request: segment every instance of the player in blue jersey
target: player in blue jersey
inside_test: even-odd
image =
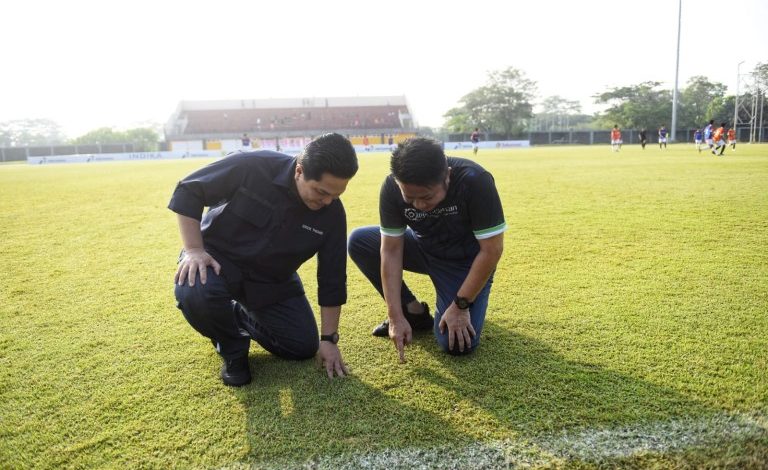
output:
[[[708,146],[710,150],[713,150],[714,146],[713,134],[714,130],[713,128],[714,124],[714,119],[711,119],[708,124],[704,127],[703,131],[703,135],[705,142]]]
[[[662,146],[662,144],[666,150],[667,144],[667,137],[668,131],[663,123],[662,125],[658,130],[658,136],[659,146],[661,150]]]
[[[391,174],[386,177],[381,188],[379,205],[380,225],[358,228],[349,237],[348,248],[350,257],[385,300],[389,319],[374,329],[373,336],[390,337],[399,353],[401,362],[405,360],[404,347],[412,341],[413,331],[433,331],[442,350],[453,355],[469,354],[478,346],[486,313],[493,276],[503,250],[503,232],[507,229],[500,199],[492,175],[478,164],[466,159],[446,157],[440,144],[432,139],[412,138],[398,145],[391,158]],[[437,295],[434,321],[431,316],[426,302],[419,302],[403,281],[403,270],[429,275]]]
[[[695,146],[698,152],[701,153],[703,138],[703,134],[701,129],[696,129],[694,133],[694,138]]]

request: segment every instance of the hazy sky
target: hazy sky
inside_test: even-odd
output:
[[[581,102],[585,112],[595,111],[591,96],[609,88],[654,80],[673,87],[677,30],[677,0],[489,1],[294,1],[290,0],[210,1],[63,1],[3,0],[0,4],[0,121],[25,118],[50,118],[60,123],[71,138],[100,126],[130,127],[148,121],[164,123],[181,100],[393,95],[405,95],[420,125],[440,126],[443,114],[467,93],[485,83],[488,71],[514,66],[538,83],[539,98],[555,95]],[[681,89],[690,76],[702,75],[735,89],[738,62],[745,61],[740,72],[750,71],[757,62],[768,62],[768,0],[684,0],[679,81]]]

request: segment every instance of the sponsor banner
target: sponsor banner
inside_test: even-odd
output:
[[[360,152],[391,152],[397,145],[379,144],[374,144],[372,145],[354,145],[355,151],[359,153]]]
[[[482,141],[477,144],[479,148],[519,148],[530,147],[530,140],[516,140],[514,141]],[[445,142],[443,147],[447,150],[468,149],[473,149],[473,143],[470,141],[464,141],[460,142]]]
[[[220,150],[196,150],[192,151],[172,151],[150,152],[113,153],[107,154],[86,154],[36,157],[27,157],[28,164],[33,165],[71,163],[84,163],[118,161],[166,160],[176,160],[190,158],[212,158],[223,157],[231,153]],[[289,148],[280,150],[290,155],[296,155],[303,149],[299,148]]]
[[[174,151],[152,152],[108,153],[110,154],[86,154],[36,157],[27,157],[28,164],[34,165],[47,164],[70,163],[86,163],[116,161],[155,160],[172,160],[188,158],[205,158],[218,157],[222,156],[222,151],[213,151],[198,150],[194,151]]]

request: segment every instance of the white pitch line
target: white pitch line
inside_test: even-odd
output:
[[[508,440],[481,442],[461,448],[401,449],[380,451],[373,453],[360,453],[324,458],[309,462],[277,463],[273,466],[262,462],[255,464],[256,468],[347,469],[481,469],[522,468],[550,463],[574,460],[589,462],[597,462],[642,454],[663,454],[668,452],[727,443],[759,436],[768,436],[768,416],[757,412],[751,415],[722,413],[695,419],[683,419],[630,427],[574,430],[536,437],[531,437],[529,441]],[[242,463],[221,468],[250,468]]]

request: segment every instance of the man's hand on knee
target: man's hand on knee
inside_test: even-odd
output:
[[[194,286],[197,275],[199,274],[200,282],[205,285],[207,281],[207,267],[211,266],[216,274],[220,275],[221,266],[212,256],[202,249],[196,249],[192,250],[185,250],[183,255],[180,261],[174,278],[174,282],[181,286],[187,280],[190,287]]]

